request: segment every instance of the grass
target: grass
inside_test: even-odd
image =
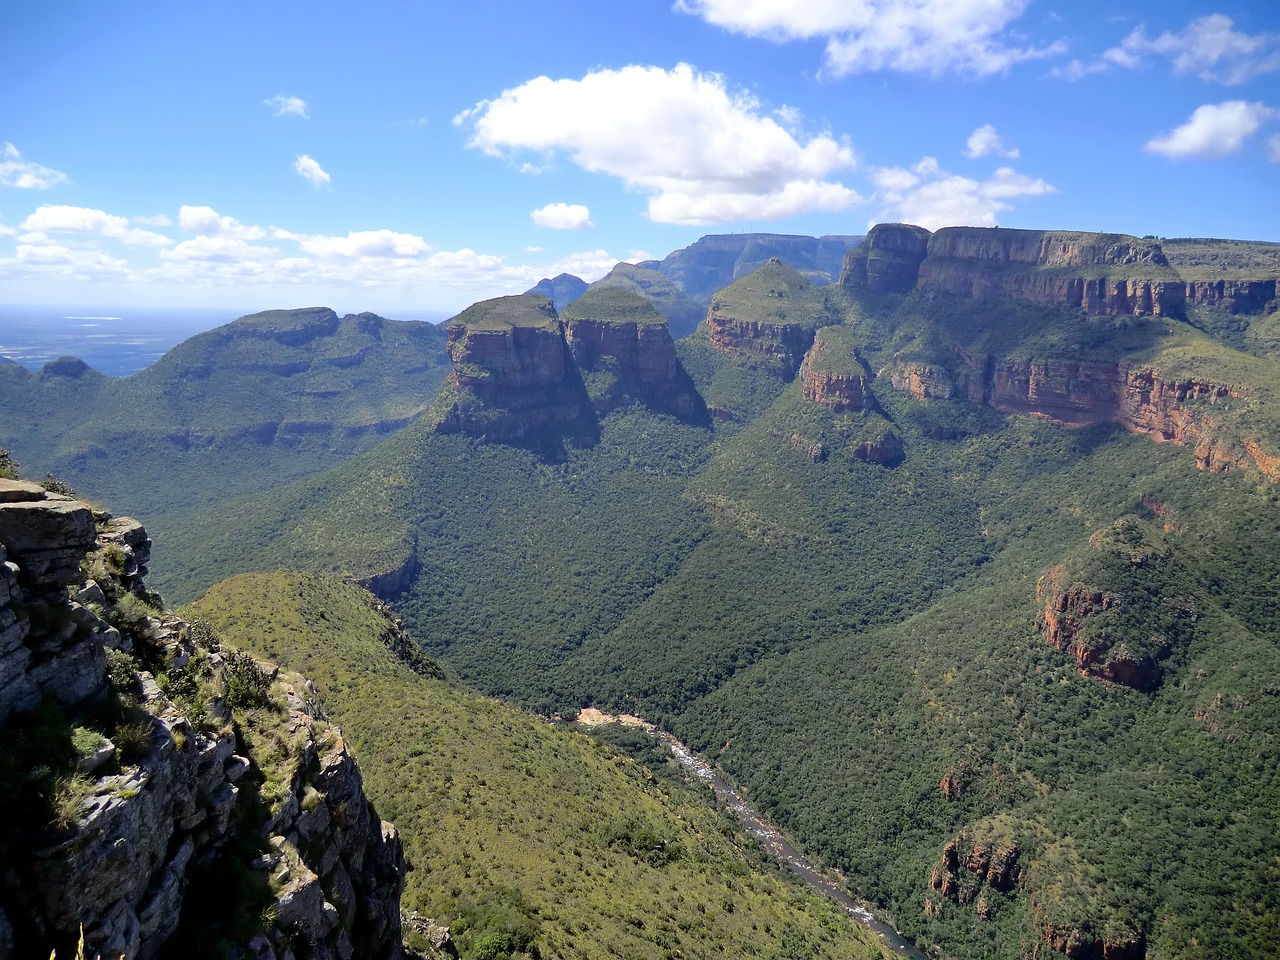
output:
[[[349,584],[313,575],[278,573],[241,576],[216,586],[192,608],[212,623],[226,641],[300,669],[318,684],[324,706],[353,745],[370,795],[382,816],[397,821],[412,865],[404,907],[454,925],[468,957],[500,956],[530,938],[542,955],[564,957],[769,955],[789,929],[799,932],[815,957],[880,957],[882,949],[854,923],[778,876],[745,839],[692,788],[652,779],[633,761],[588,738],[409,670],[378,641],[388,621],[368,595]]]

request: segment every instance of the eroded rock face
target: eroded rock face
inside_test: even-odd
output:
[[[813,344],[816,328],[823,321],[810,297],[811,285],[796,271],[775,258],[713,296],[706,318],[711,346],[745,366],[763,370],[788,381],[794,378],[806,353]]]
[[[876,224],[871,229],[862,245],[850,251],[846,256],[840,281],[842,285],[855,288],[865,288],[874,293],[907,293],[916,288],[920,267],[928,252],[930,233],[924,228],[907,224]]]
[[[719,311],[717,301],[713,300],[707,319],[710,327],[710,339],[713,347],[724,353],[734,354],[789,379],[793,376],[812,342],[813,329],[802,324],[772,323],[755,320],[744,320]]]
[[[567,310],[563,318],[566,338],[574,360],[585,376],[604,375],[590,390],[594,406],[600,414],[633,400],[688,421],[706,425],[710,420],[704,403],[678,358],[666,319],[644,295],[615,287],[595,286]]]
[[[1131,432],[1192,448],[1197,467],[1215,472],[1243,468],[1257,469],[1272,482],[1280,482],[1280,457],[1264,449],[1254,439],[1242,438],[1239,450],[1222,435],[1213,414],[1213,406],[1239,397],[1231,387],[1193,378],[1171,378],[1152,368],[1090,361],[959,357],[959,362],[953,371],[932,365],[903,363],[888,372],[893,387],[918,399],[962,399],[985,404],[1003,412],[1042,416],[1067,427],[1116,422]]]
[[[136,682],[136,732],[118,750],[106,739],[79,762],[81,794],[59,809],[59,825],[37,824],[6,848],[12,859],[0,882],[0,941],[8,946],[3,955],[72,955],[81,928],[87,956],[151,958],[175,935],[185,909],[210,908],[186,898],[217,898],[217,910],[234,910],[235,890],[192,886],[192,867],[245,856],[243,847],[257,837],[262,852],[248,868],[270,872],[276,918],[249,948],[256,957],[393,960],[401,955],[399,904],[406,869],[395,827],[379,821],[363,792],[359,771],[337,728],[322,717],[310,682],[267,663],[253,668],[274,681],[283,756],[272,760],[281,795],[263,804],[242,788],[258,760],[240,756],[226,703],[214,694],[199,725],[192,722],[145,670]],[[107,651],[127,651],[145,642],[151,661],[164,664],[171,686],[199,661],[213,687],[235,653],[197,644],[188,625],[174,615],[144,616],[122,631],[110,623],[123,600],[147,597],[142,581],[152,546],[143,526],[127,518],[114,518],[32,486],[0,483],[0,724],[24,722],[22,714],[50,695],[68,711],[107,698]],[[99,579],[86,579],[77,571],[92,547],[88,570]],[[67,582],[80,586],[69,599]],[[47,562],[55,548],[61,560]]]
[[[1218,280],[1188,281],[1185,286],[1185,300],[1188,304],[1217,307],[1233,314],[1255,314],[1263,312],[1270,303],[1276,299],[1277,280],[1216,279]]]
[[[595,420],[581,377],[572,359],[562,326],[549,298],[535,295],[522,295],[481,302],[469,308],[448,324],[448,349],[454,370],[443,393],[447,396],[449,388],[456,399],[436,427],[439,432],[461,433],[489,441],[529,446],[552,452],[567,438],[583,439],[595,436]]]
[[[803,395],[813,402],[831,409],[836,413],[866,409],[870,404],[870,390],[868,381],[845,328],[831,327],[819,329],[816,333],[813,344],[800,366],[798,374]]]
[[[942,292],[978,299],[1007,298],[1082,309],[1092,315],[1182,315],[1189,290],[1170,265],[1158,243],[1120,235],[992,228],[946,227],[934,233],[906,224],[878,224],[870,230],[865,244],[849,253],[841,280],[845,286],[880,293],[904,293],[916,290]]]

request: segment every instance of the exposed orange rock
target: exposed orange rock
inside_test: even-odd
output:
[[[805,353],[813,342],[814,331],[811,327],[797,323],[772,323],[734,317],[724,312],[724,306],[719,300],[713,300],[707,315],[710,342],[715,349],[723,353],[738,355],[752,364],[777,373],[789,379],[794,375]]]
[[[1187,281],[1185,285],[1185,301],[1197,305],[1218,307],[1232,313],[1262,313],[1269,303],[1276,299],[1277,280],[1273,278],[1260,280],[1224,279],[1197,281]]]
[[[837,327],[818,329],[811,348],[805,355],[798,372],[803,395],[814,403],[831,408],[836,413],[866,409],[870,404],[868,381],[860,367],[857,355],[847,342],[847,331]]]

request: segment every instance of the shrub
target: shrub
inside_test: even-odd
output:
[[[233,708],[247,709],[266,706],[270,704],[271,677],[250,655],[238,651],[234,651],[224,655],[224,678],[227,686],[226,703]]]
[[[117,749],[121,762],[132,763],[145,757],[152,747],[154,740],[154,734],[151,717],[146,717],[133,723],[122,723],[118,726],[112,739]]]
[[[8,449],[0,447],[0,478],[9,479],[18,479],[19,464]]]
[[[76,497],[76,493],[69,483],[49,473],[44,480],[40,482],[40,486],[48,492],[73,498]]]
[[[61,830],[71,829],[78,821],[82,802],[93,794],[93,784],[84,774],[75,774],[55,780],[50,799],[50,805],[52,813],[51,827]]]

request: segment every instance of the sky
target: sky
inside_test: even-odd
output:
[[[65,3],[8,3],[0,23],[0,303],[266,308],[319,305],[387,313],[456,312],[477,300],[523,290],[562,271],[597,280],[618,261],[660,258],[708,233],[862,234],[877,221],[1024,227],[1280,241],[1280,4],[1270,0],[1123,2],[1044,0],[635,0],[629,3],[393,0],[244,3],[240,0]]]

